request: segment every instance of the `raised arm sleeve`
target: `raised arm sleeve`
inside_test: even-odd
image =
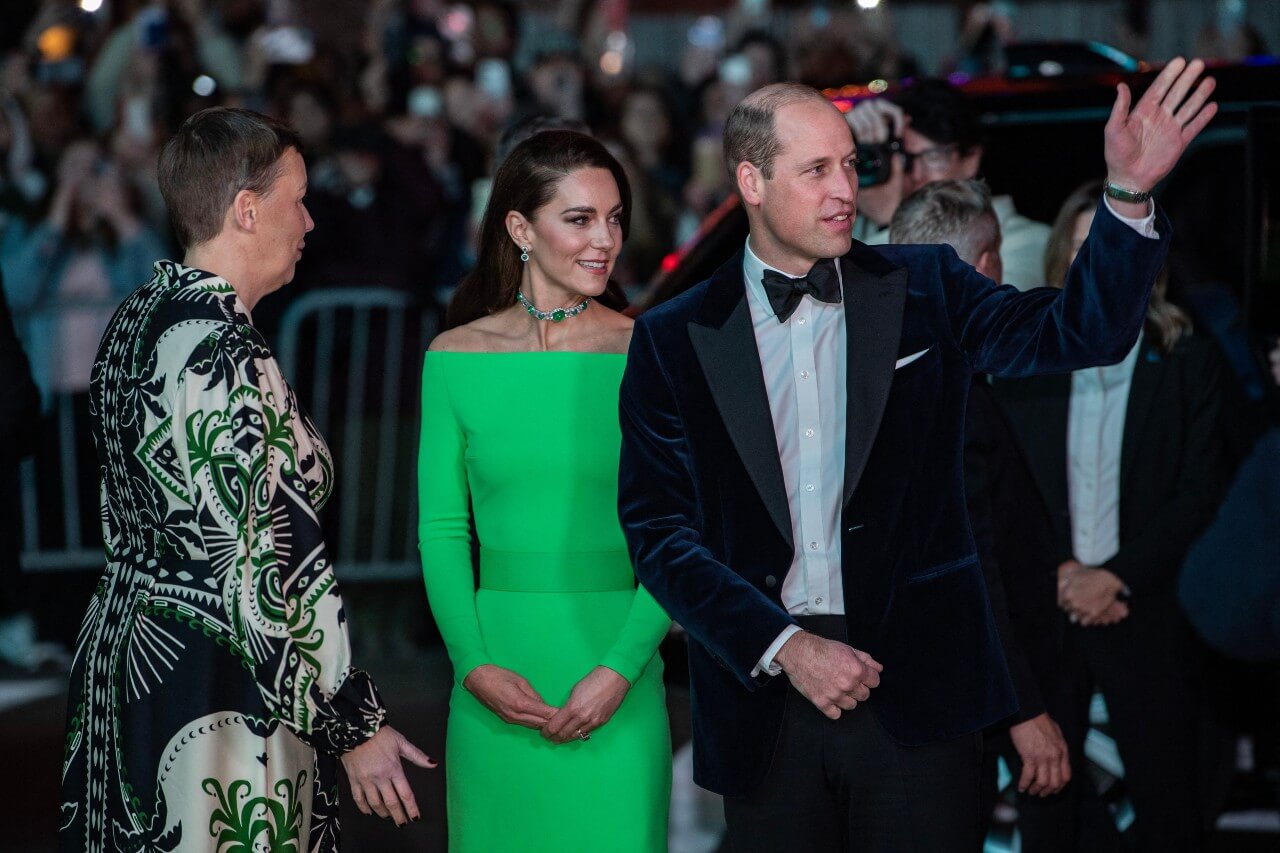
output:
[[[1102,203],[1062,289],[1038,288],[1025,292],[996,285],[962,262],[949,247],[942,250],[940,277],[946,284],[947,317],[954,339],[974,370],[1003,378],[1065,372],[1120,361],[1131,349],[1141,329],[1151,288],[1167,254],[1172,228],[1164,214],[1157,209],[1152,222],[1121,219]],[[1145,228],[1153,225],[1158,238],[1153,239]]]

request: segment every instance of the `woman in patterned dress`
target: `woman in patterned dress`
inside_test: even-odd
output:
[[[102,481],[102,520],[108,565],[84,618],[71,677],[60,833],[63,851],[210,850],[333,851],[338,845],[336,758],[342,757],[358,807],[402,823],[419,815],[399,759],[427,767],[432,762],[385,722],[385,710],[370,676],[352,667],[343,607],[316,514],[331,490],[333,466],[327,449],[249,318],[256,301],[290,280],[312,222],[303,203],[307,178],[296,135],[284,125],[249,111],[213,108],[190,117],[160,155],[160,183],[179,238],[187,250],[183,263],[159,261],[151,280],[125,299],[103,337],[92,373],[91,408]]]

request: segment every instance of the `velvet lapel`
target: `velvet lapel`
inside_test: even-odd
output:
[[[779,532],[790,548],[794,549],[787,496],[760,358],[754,334],[742,271],[743,255],[741,251],[714,273],[697,319],[688,324],[689,336],[715,403],[736,450]]]
[[[1121,449],[1120,494],[1126,494],[1125,484],[1132,471],[1136,451],[1139,446],[1145,423],[1150,416],[1164,376],[1164,359],[1156,346],[1151,333],[1143,337],[1131,381],[1127,404]]]
[[[847,504],[857,487],[876,438],[892,382],[898,352],[907,287],[907,268],[891,265],[878,254],[855,242],[854,248],[840,260],[847,335],[847,358],[846,379],[847,391],[845,467],[843,504]]]

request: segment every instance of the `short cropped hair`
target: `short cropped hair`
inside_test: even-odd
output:
[[[782,149],[775,132],[775,115],[778,109],[794,103],[812,100],[830,103],[819,91],[803,84],[793,83],[777,83],[762,87],[745,98],[734,107],[727,119],[723,136],[723,148],[726,167],[732,177],[741,162],[746,161],[758,168],[767,180],[773,177],[773,162]]]
[[[265,196],[282,170],[280,159],[289,148],[302,152],[301,138],[290,126],[270,117],[240,108],[214,107],[199,111],[185,120],[177,132],[163,147],[158,161],[158,181],[176,237],[185,249],[207,243],[220,233],[227,211],[240,191],[247,190]]]
[[[983,253],[998,248],[1000,241],[999,223],[993,208],[991,194],[984,181],[973,179],[932,182],[920,188],[899,205],[890,223],[890,242],[902,244],[946,244],[953,247],[962,260],[973,265]]]

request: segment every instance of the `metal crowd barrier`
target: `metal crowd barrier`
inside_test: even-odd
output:
[[[416,498],[417,433],[422,355],[440,325],[437,311],[419,306],[404,292],[379,288],[343,288],[302,294],[284,311],[275,348],[284,373],[331,448],[337,482],[333,498],[323,512],[326,540],[343,580],[357,581],[411,578],[421,573],[417,549]],[[42,436],[43,450],[21,464],[19,492],[23,521],[22,569],[29,572],[96,570],[103,564],[94,455],[86,449],[90,426],[71,394],[58,394],[45,405],[54,428]]]
[[[422,307],[402,291],[379,288],[348,288],[313,291],[291,303],[282,320],[278,351],[282,368],[332,450],[337,481],[335,496],[325,511],[327,543],[343,581],[389,580],[419,577],[421,571],[417,545],[417,505],[416,480],[422,356],[440,324],[436,310]]]

